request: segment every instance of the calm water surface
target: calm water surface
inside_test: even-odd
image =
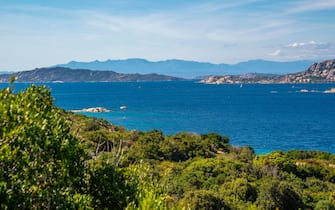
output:
[[[69,110],[100,106],[113,110],[109,113],[90,113],[86,115],[104,118],[114,124],[121,125],[129,129],[144,130],[159,129],[168,135],[183,131],[200,133],[216,132],[229,137],[232,145],[248,145],[253,147],[257,153],[264,153],[276,150],[290,150],[294,149],[313,150],[320,150],[335,153],[335,94],[326,94],[322,92],[335,86],[334,84],[274,85],[245,85],[241,88],[237,85],[206,85],[188,81],[182,82],[98,83],[50,83],[46,84],[51,90],[57,106]],[[29,85],[19,83],[15,85],[17,89],[21,89]],[[300,89],[315,90],[316,92],[301,93]],[[123,105],[128,106],[127,110],[123,111],[118,108]],[[0,84],[4,88],[7,84]]]

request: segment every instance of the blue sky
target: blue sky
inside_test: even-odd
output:
[[[143,58],[153,61],[171,59],[180,59],[219,63],[235,63],[248,60],[259,59],[282,61],[303,60],[307,59],[316,61],[335,58],[335,0],[210,0],[195,0],[191,1],[175,0],[66,0],[0,0],[0,70],[24,70],[67,62],[72,60],[83,61],[135,58]]]

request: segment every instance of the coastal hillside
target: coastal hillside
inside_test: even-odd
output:
[[[113,125],[104,120],[71,113],[58,108],[53,103],[51,92],[45,87],[31,86],[17,93],[13,92],[15,85],[11,83],[9,87],[0,91],[0,115],[1,119],[0,134],[0,189],[1,209],[124,209],[128,210],[143,209],[177,210],[188,209],[196,210],[209,209],[224,209],[228,210],[239,209],[261,210],[270,209],[317,209],[335,209],[335,154],[318,151],[278,151],[263,155],[256,155],[251,147],[245,146],[240,147],[231,145],[228,137],[214,133],[200,134],[183,132],[168,136],[157,130],[147,131],[127,130],[122,127]]]
[[[18,82],[119,82],[142,81],[162,81],[183,80],[180,78],[156,74],[123,74],[117,73],[113,71],[93,71],[85,69],[74,69],[59,67],[55,67],[51,68],[39,68],[34,70],[28,71],[24,71],[10,74],[6,74],[0,75],[0,82],[8,82],[13,75]]]
[[[335,82],[335,59],[331,60],[327,60],[322,62],[316,63],[311,66],[305,71],[294,74],[289,74],[279,79],[281,80],[278,81],[285,83],[316,83],[331,82]]]
[[[331,60],[327,60],[322,62],[315,63],[308,68],[307,70],[300,72],[292,74],[280,75],[256,74],[250,73],[251,74],[235,75],[215,76],[211,76],[204,79],[200,82],[207,84],[223,84],[246,83],[260,83],[264,84],[279,83],[279,84],[284,83],[330,83],[335,82],[335,59]]]

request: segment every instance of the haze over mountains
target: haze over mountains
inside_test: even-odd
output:
[[[299,61],[281,62],[261,60],[254,60],[232,64],[216,64],[205,62],[201,62],[181,60],[176,59],[154,62],[143,59],[127,59],[123,60],[110,60],[102,61],[82,62],[72,61],[66,64],[60,64],[55,66],[76,69],[105,70],[111,70],[119,73],[130,74],[136,73],[145,74],[154,73],[173,76],[176,77],[189,78],[199,78],[210,75],[228,75],[226,74],[236,75],[248,73],[282,74],[295,73],[306,69],[315,62],[313,61],[305,60]]]
[[[38,68],[28,71],[23,71],[10,74],[0,74],[0,82],[8,82],[13,75],[19,82],[119,82],[142,81],[169,81],[184,80],[190,78],[198,78],[203,77],[202,83],[213,84],[238,83],[310,83],[335,82],[335,60],[328,60],[313,64],[306,67],[302,67],[309,61],[285,62],[277,62],[257,60],[240,63],[235,65],[219,64],[202,63],[190,61],[172,60],[153,62],[141,59],[130,59],[126,60],[121,60],[100,62],[98,61],[86,63],[76,62],[69,62],[71,68],[58,66],[45,68]],[[114,68],[118,69],[117,72],[112,70],[99,70],[99,68],[110,69],[112,63]],[[284,72],[289,72],[291,71],[295,73],[282,74]],[[303,71],[296,71],[300,68],[304,68]],[[234,72],[229,75],[229,69]],[[173,76],[175,75],[184,75],[182,76]],[[129,71],[126,73],[122,72]]]

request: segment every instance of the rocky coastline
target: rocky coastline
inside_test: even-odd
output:
[[[52,67],[48,68],[38,68],[33,70],[27,71],[23,71],[10,74],[4,74],[0,75],[0,83],[10,82],[10,78],[14,77],[17,82],[49,82],[53,83],[76,82],[135,82],[158,81],[180,81],[185,79],[170,76],[157,74],[153,73],[149,74],[125,74],[119,73],[112,71],[96,71],[85,69],[74,69],[59,67]]]
[[[240,75],[211,76],[204,79],[199,82],[206,84],[242,84],[240,83],[251,84],[255,83],[262,84],[284,84],[307,83],[335,83],[335,59],[332,60],[327,60],[322,62],[316,63],[309,67],[307,70],[293,74],[279,75],[254,74],[253,73]]]

